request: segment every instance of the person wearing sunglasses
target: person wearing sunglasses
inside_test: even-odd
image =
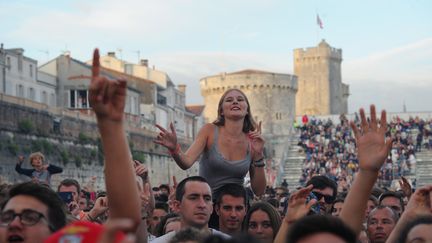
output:
[[[47,186],[31,182],[18,184],[11,188],[9,192],[9,199],[2,205],[0,215],[0,242],[20,242],[25,243],[42,242],[54,232],[66,225],[66,213],[64,204],[54,191]]]
[[[336,197],[337,191],[337,186],[336,182],[329,178],[325,176],[313,176],[306,184],[306,186],[313,185],[313,188],[311,193],[313,194],[312,198],[316,198],[318,202],[320,207],[320,211],[319,214],[330,214],[331,212],[332,205]]]

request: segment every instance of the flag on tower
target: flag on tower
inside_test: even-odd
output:
[[[319,29],[323,29],[323,24],[318,14],[317,15],[317,25],[321,28]]]

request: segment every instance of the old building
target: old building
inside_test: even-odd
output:
[[[313,115],[346,114],[348,111],[348,106],[349,86],[342,82],[341,72],[342,50],[331,47],[324,39],[317,47],[313,47],[305,49],[294,49],[294,73],[298,78],[298,92],[296,98],[296,116],[305,115]]]
[[[24,55],[24,49],[21,48],[5,49],[2,44],[0,48],[0,72],[1,92],[4,94],[23,98],[53,106],[55,105],[56,96],[56,92],[55,88],[56,84],[52,77],[44,73],[39,73],[37,69],[37,61]]]

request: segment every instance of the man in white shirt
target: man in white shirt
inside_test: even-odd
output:
[[[176,189],[174,207],[179,211],[181,222],[181,229],[184,229],[188,227],[194,227],[207,234],[219,235],[225,238],[229,238],[229,236],[219,231],[208,228],[208,223],[213,210],[212,195],[210,187],[206,180],[202,177],[198,176],[193,176],[185,179],[179,183]],[[171,232],[153,240],[152,243],[168,243],[174,236],[177,232]]]

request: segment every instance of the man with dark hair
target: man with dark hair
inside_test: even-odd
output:
[[[212,193],[209,184],[203,177],[196,176],[186,178],[179,183],[176,189],[175,200],[173,204],[180,216],[181,225],[181,229],[189,227],[194,227],[206,234],[212,234],[221,235],[228,239],[229,236],[221,232],[208,227],[210,216],[213,210],[212,199]],[[160,243],[169,242],[174,236],[176,232],[174,231],[157,238],[152,241],[154,243]]]
[[[148,220],[149,231],[152,235],[156,235],[156,227],[159,223],[161,220],[161,218],[168,214],[168,204],[163,202],[156,202],[153,210],[149,219]]]
[[[159,187],[160,193],[163,194],[167,195],[168,197],[170,194],[170,189],[169,185],[165,184],[161,184]]]
[[[398,218],[398,214],[388,206],[379,205],[374,209],[370,212],[367,222],[367,234],[369,238],[369,243],[383,243],[385,242],[396,225]]]
[[[72,216],[76,217],[78,219],[83,219],[85,215],[83,211],[79,209],[79,200],[81,189],[80,185],[78,181],[74,179],[65,179],[60,182],[60,183],[57,190],[59,192],[67,192],[72,194],[72,199],[74,199],[70,202],[67,202],[67,207]]]
[[[313,215],[302,218],[292,225],[289,231],[287,240],[286,242],[294,243],[298,242],[307,243],[325,242],[342,243],[352,243],[356,242],[356,236],[354,232],[340,219],[336,217],[328,215]]]
[[[47,186],[31,182],[18,184],[11,188],[9,192],[9,197],[1,207],[0,222],[1,237],[0,242],[15,242],[34,243],[42,242],[54,232],[66,225],[66,215],[63,203],[56,193]]]
[[[219,229],[220,231],[229,235],[233,235],[241,232],[242,223],[247,211],[246,200],[246,192],[243,186],[233,183],[224,185],[220,190],[220,193],[215,203],[215,210],[219,218]]]
[[[404,209],[404,207],[403,196],[399,193],[391,191],[385,191],[379,198],[379,205],[387,206],[393,209],[398,215],[399,216],[403,213]]]
[[[320,206],[320,214],[330,214],[332,205],[336,197],[337,193],[337,186],[336,182],[329,178],[325,176],[314,176],[306,183],[306,187],[310,185],[313,185],[312,193],[316,198]]]

